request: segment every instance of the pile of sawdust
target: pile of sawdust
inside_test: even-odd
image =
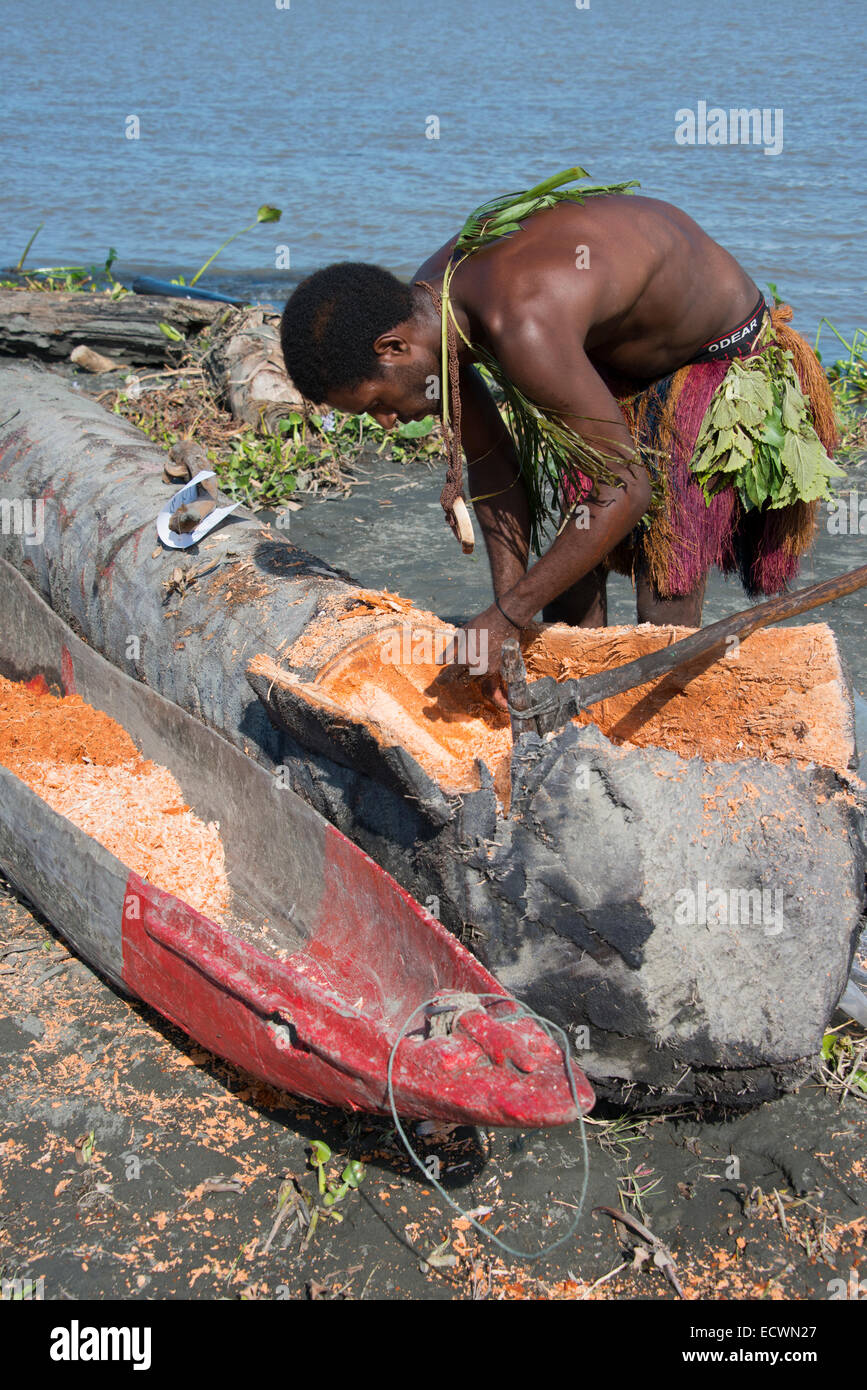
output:
[[[765,629],[731,646],[729,655],[697,670],[688,666],[592,706],[580,716],[580,723],[594,723],[615,743],[667,748],[685,757],[699,756],[707,760],[732,761],[753,757],[776,762],[792,759],[803,765],[809,762],[836,769],[845,768],[854,751],[850,707],[844,691],[844,679],[834,634],[825,623]],[[572,679],[621,666],[690,635],[694,628],[642,626],[581,630],[560,625],[546,627],[526,646],[525,655],[529,677],[551,676],[559,680]]]
[[[218,824],[202,822],[185,803],[179,785],[168,770],[141,757],[128,733],[116,722],[75,695],[60,698],[0,677],[0,761],[57,812],[85,831],[142,878],[216,920],[227,912],[230,894]]]

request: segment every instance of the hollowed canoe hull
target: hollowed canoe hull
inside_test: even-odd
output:
[[[470,953],[362,851],[253,761],[156,693],[119,672],[74,635],[9,565],[0,560],[0,672],[18,680],[41,676],[60,693],[76,693],[123,724],[147,756],[171,768],[194,811],[220,822],[230,879],[249,918],[258,913],[284,925],[290,955],[284,961],[248,943],[232,926],[211,921],[178,898],[143,881],[92,838],[54,810],[9,770],[0,766],[0,862],[7,877],[57,928],[77,951],[123,991],[145,1001],[207,1048],[278,1087],[338,1107],[387,1112],[386,1064],[399,1030],[417,1004],[445,992],[510,996]],[[571,1122],[576,1115],[561,1054],[535,1023],[507,1024],[508,1005],[479,1006],[446,1038],[419,1036],[422,1013],[395,1057],[394,1098],[403,1115],[459,1122],[530,1127]],[[575,1074],[582,1110],[592,1107],[593,1091],[578,1069]]]

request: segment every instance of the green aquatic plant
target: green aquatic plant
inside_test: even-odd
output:
[[[319,1205],[322,1215],[330,1216],[339,1223],[343,1220],[342,1214],[334,1210],[335,1206],[347,1196],[349,1192],[359,1188],[365,1175],[365,1168],[363,1163],[357,1160],[350,1160],[341,1171],[339,1180],[329,1177],[325,1168],[332,1158],[332,1149],[323,1141],[313,1140],[310,1147],[309,1164],[316,1172]]]
[[[867,440],[867,417],[863,411],[867,397],[867,330],[856,328],[850,343],[828,318],[823,317],[819,323],[814,347],[817,357],[822,360],[819,344],[823,328],[827,328],[846,350],[846,356],[838,358],[825,368],[834,398],[842,439],[836,453],[848,463],[863,463]]]
[[[817,357],[822,361],[819,344],[823,327],[827,327],[847,350],[846,358],[839,358],[826,369],[826,374],[833,385],[835,381],[844,381],[862,400],[867,394],[867,331],[861,328],[856,329],[850,343],[830,321],[824,315],[819,322],[814,347]]]
[[[104,291],[116,300],[129,292],[117,279],[111,270],[118,253],[112,246],[102,266],[54,266],[42,267],[23,274],[23,280],[10,280],[0,281],[0,288],[47,291],[81,292],[88,293]],[[18,274],[27,249],[15,269]]]
[[[251,431],[240,437],[228,457],[222,459],[216,469],[221,487],[234,500],[243,502],[254,510],[279,504],[294,492],[297,486],[296,474],[299,469],[317,460],[314,452],[302,446],[294,450],[280,435],[264,437]]]
[[[860,411],[867,399],[867,331],[857,327],[850,343],[827,318],[823,317],[819,323],[814,348],[818,357],[822,361],[819,344],[823,327],[828,328],[846,350],[846,356],[838,358],[825,369],[845,433],[852,429],[860,418]]]
[[[271,205],[262,205],[258,210],[257,215],[253,222],[231,236],[212,254],[188,282],[181,276],[174,278],[170,283],[191,287],[195,286],[197,282],[205,271],[222,252],[228,246],[239,237],[247,232],[260,223],[278,222],[282,215],[281,210]]]
[[[37,227],[31,236],[19,260],[14,268],[17,273],[22,271],[24,262],[38,234],[45,225],[43,220]]]
[[[300,409],[288,413],[270,434],[252,426],[243,429],[216,404],[195,377],[202,375],[195,366],[190,366],[190,379],[155,391],[141,391],[128,376],[126,388],[118,392],[109,408],[133,423],[152,440],[167,449],[180,440],[188,437],[204,417],[207,457],[224,493],[255,510],[276,509],[290,502],[296,492],[316,492],[328,488],[349,491],[357,481],[352,472],[367,449],[383,453],[399,464],[428,461],[442,449],[435,419],[408,422],[395,432],[388,432],[371,419],[333,411],[324,415]]]
[[[371,416],[360,417],[364,420],[364,430],[371,441],[379,441],[376,453],[381,454],[387,450],[390,458],[396,463],[404,463],[412,461],[423,461],[441,453],[442,439],[435,417],[428,416],[419,421],[412,420],[400,423],[394,430],[387,430]]]

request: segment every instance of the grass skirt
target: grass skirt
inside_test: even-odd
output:
[[[660,598],[682,597],[694,591],[712,565],[728,575],[737,571],[750,598],[779,593],[798,573],[801,556],[811,547],[819,502],[798,502],[788,507],[745,510],[733,486],[727,487],[707,503],[690,465],[701,426],[715,393],[731,368],[729,360],[691,364],[638,392],[623,383],[609,382],[651,476],[661,486],[662,500],[651,512],[649,518],[607,556],[607,567],[634,577],[643,572]],[[772,310],[772,337],[782,348],[792,351],[796,373],[808,403],[812,424],[829,456],[838,442],[832,395],[821,366],[805,340],[788,326],[792,310],[784,305]],[[575,501],[575,489],[568,485],[563,490],[567,501]]]

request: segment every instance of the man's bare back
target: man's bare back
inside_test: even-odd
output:
[[[503,335],[526,330],[528,315],[559,353],[570,341],[584,350],[591,363],[639,380],[656,379],[682,366],[705,343],[726,332],[754,307],[759,290],[735,260],[682,211],[666,203],[634,195],[590,198],[585,205],[563,202],[526,220],[520,231],[467,260],[453,280],[453,296],[469,315],[472,341],[492,351]],[[457,238],[452,238],[420,267],[413,280],[440,284]]]

